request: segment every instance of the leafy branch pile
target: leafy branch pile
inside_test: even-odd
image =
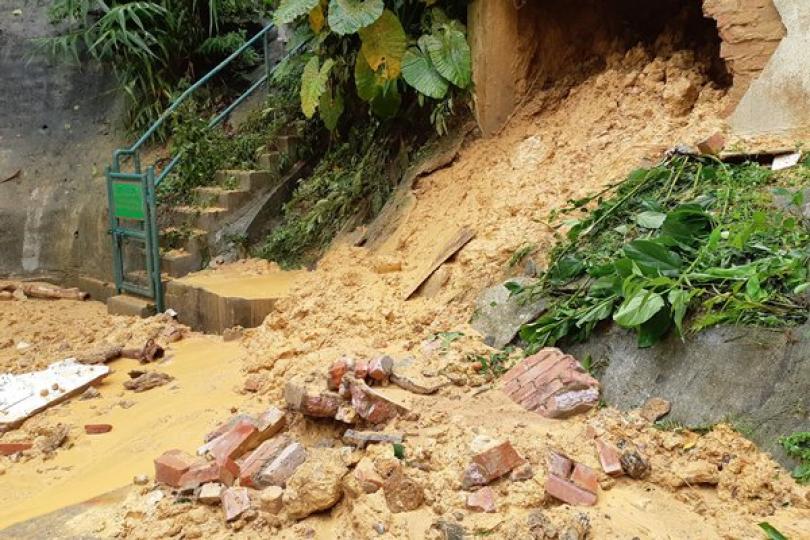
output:
[[[522,327],[520,335],[534,350],[563,340],[584,341],[600,321],[612,320],[618,325],[635,330],[640,347],[652,346],[674,328],[682,335],[722,323],[763,325],[774,327],[804,323],[808,309],[797,297],[809,289],[808,266],[810,232],[789,209],[777,210],[773,203],[773,191],[788,196],[794,211],[802,193],[789,188],[794,184],[810,177],[810,161],[795,169],[794,177],[777,177],[768,169],[755,164],[729,165],[707,157],[673,156],[654,168],[633,171],[607,198],[606,192],[571,203],[564,215],[587,213],[586,205],[596,205],[584,218],[567,220],[567,237],[552,251],[550,267],[537,282],[524,290],[516,284],[510,284],[511,292],[554,299],[550,308],[537,320]]]
[[[810,484],[810,432],[798,432],[789,436],[780,438],[779,442],[783,447],[788,455],[798,460],[799,464],[795,468],[792,473],[793,477],[801,484]]]
[[[471,57],[464,24],[457,18],[451,18],[447,13],[454,13],[463,18],[466,8],[463,1],[441,1],[446,11],[432,5],[439,2],[364,0],[281,0],[274,16],[278,25],[292,23],[296,26],[297,40],[309,39],[312,43],[311,54],[302,75],[300,91],[301,108],[308,119],[318,113],[330,132],[336,129],[344,112],[350,111],[349,118],[356,118],[356,112],[365,108],[381,119],[408,118],[417,107],[431,101],[430,120],[440,134],[447,130],[447,118],[452,113],[454,96],[465,95],[471,84]]]

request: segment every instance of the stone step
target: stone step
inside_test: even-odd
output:
[[[185,227],[165,227],[160,232],[160,246],[162,251],[168,251],[174,249],[181,249],[191,253],[199,253],[203,251],[207,248],[207,240],[208,232],[202,229],[196,229]]]
[[[182,249],[174,249],[166,252],[161,255],[161,273],[173,277],[181,277],[201,269],[203,265],[203,257],[201,253],[191,253]]]
[[[151,316],[155,314],[155,305],[151,300],[136,296],[127,294],[120,294],[108,298],[106,302],[108,311],[112,315],[119,315],[134,316],[144,318]]]
[[[218,186],[206,186],[193,188],[195,206],[208,207],[220,207],[234,210],[251,198],[251,192],[247,190],[237,189],[228,189]]]
[[[273,184],[277,179],[276,175],[267,170],[220,170],[215,173],[214,181],[217,186],[228,189],[241,190],[253,192]]]
[[[282,157],[278,151],[272,151],[268,152],[262,152],[258,154],[257,161],[258,167],[262,170],[276,174],[280,173]]]
[[[209,231],[215,230],[221,222],[232,211],[223,207],[204,207],[188,206],[176,206],[169,209],[169,213],[168,218],[171,226],[180,227],[184,226]]]

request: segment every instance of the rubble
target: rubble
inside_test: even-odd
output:
[[[247,488],[239,487],[233,487],[222,490],[221,497],[221,502],[226,521],[230,522],[236,519],[251,508],[251,503]]]
[[[134,377],[124,383],[124,387],[137,393],[143,392],[166,384],[174,380],[174,377],[166,373],[153,371],[139,372],[136,371],[131,373]]]
[[[343,494],[341,484],[343,477],[348,473],[348,469],[342,462],[339,452],[332,449],[317,449],[311,451],[311,455],[303,465],[297,469],[287,482],[287,486],[283,495],[283,505],[290,516],[297,519],[303,518],[313,513],[331,508],[340,500]]]
[[[368,367],[368,377],[375,381],[380,382],[387,380],[390,376],[393,370],[393,359],[389,356],[384,355],[376,357],[369,362]]]
[[[200,463],[200,460],[178,449],[174,449],[165,452],[160,456],[154,460],[155,474],[155,482],[162,483],[176,488],[180,487],[180,481],[183,475],[192,467]]]
[[[197,496],[197,499],[201,504],[212,505],[220,504],[223,492],[227,488],[222,484],[216,482],[212,483],[207,483],[202,485]]]
[[[360,417],[373,424],[380,424],[389,421],[398,415],[401,409],[400,405],[390,400],[381,393],[373,389],[362,381],[355,379],[349,385],[351,396],[351,402]]]
[[[283,506],[283,488],[276,486],[270,486],[260,491],[259,498],[262,510],[274,514],[278,514],[281,510]]]
[[[551,452],[548,457],[548,475],[546,479],[545,488],[546,493],[566,503],[573,505],[579,505],[592,506],[596,504],[598,488],[598,479],[594,471],[581,463],[576,463],[566,456],[557,452]]]
[[[296,442],[292,442],[285,447],[281,451],[273,460],[260,471],[256,477],[255,483],[260,486],[277,486],[284,487],[289,479],[293,476],[298,467],[302,465],[308,458],[308,452],[302,445]]]
[[[483,478],[484,483],[488,483],[496,479],[509,473],[515,468],[523,465],[525,461],[512,446],[510,442],[506,441],[495,445],[473,456],[471,467],[468,467],[467,471],[472,471],[470,477]],[[464,476],[467,477],[466,471]]]
[[[697,144],[697,149],[701,154],[710,155],[719,155],[724,148],[726,143],[726,140],[722,133],[717,132]]]
[[[381,475],[377,472],[373,461],[368,457],[364,457],[358,462],[353,471],[353,474],[361,489],[367,494],[374,493],[382,487],[384,480]]]
[[[444,376],[427,377],[420,373],[418,370],[404,362],[398,362],[394,364],[392,372],[390,375],[390,381],[400,387],[413,393],[427,395],[436,393],[441,388],[447,385],[449,382]]]
[[[178,482],[178,486],[181,491],[193,491],[205,484],[210,483],[219,483],[229,486],[233,485],[237,476],[239,473],[239,469],[235,462],[228,460],[222,464],[214,462],[201,463],[193,466],[182,475]]]
[[[70,426],[60,423],[52,428],[46,428],[42,430],[40,435],[35,438],[34,443],[35,448],[44,454],[49,454],[56,451],[59,448],[64,445],[67,440],[70,430]]]
[[[611,476],[621,476],[623,472],[619,451],[612,445],[597,437],[595,441],[596,448],[599,461],[602,468],[605,473]]]
[[[385,433],[369,431],[356,431],[348,428],[342,438],[343,442],[361,449],[366,447],[367,444],[376,443],[382,443],[401,444],[405,437],[400,433]]]
[[[536,354],[528,357],[510,370],[502,379],[502,389],[512,400],[529,410],[533,410],[544,416],[552,418],[563,418],[589,410],[598,404],[599,397],[599,382],[587,373],[575,358],[555,348],[544,348]]]
[[[476,491],[467,496],[466,504],[467,508],[475,511],[491,513],[496,511],[496,497],[494,492],[491,488],[487,486]]]
[[[4,456],[8,456],[31,449],[34,443],[25,441],[26,442],[7,442],[9,443],[0,442],[0,455]]]
[[[424,500],[424,490],[417,482],[405,474],[401,467],[394,470],[384,481],[383,486],[383,490],[388,507],[391,512],[396,513],[411,511],[415,510],[423,504]]]
[[[110,432],[113,428],[113,426],[109,424],[88,424],[84,426],[85,433],[90,434],[102,434]]]
[[[628,449],[623,452],[620,458],[620,462],[623,470],[627,475],[634,479],[641,479],[647,476],[650,472],[650,466],[646,459],[636,450]]]
[[[328,371],[327,384],[328,389],[335,391],[339,387],[344,375],[352,371],[353,371],[355,362],[352,358],[344,357],[332,364]]]
[[[291,439],[284,435],[282,435],[263,442],[248,456],[241,462],[239,477],[241,485],[259,489],[266,486],[262,485],[259,475],[262,471],[266,467],[275,460],[284,449],[292,443]]]

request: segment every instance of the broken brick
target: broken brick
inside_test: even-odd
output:
[[[32,448],[33,444],[32,442],[13,442],[11,443],[0,443],[0,455],[9,456]]]
[[[155,474],[155,482],[162,483],[174,487],[179,487],[181,477],[192,467],[199,463],[198,459],[178,449],[174,449],[165,452],[160,456],[154,460]]]
[[[283,504],[283,490],[277,486],[271,486],[262,490],[259,496],[261,504],[263,510],[272,514],[277,514],[281,511]]]
[[[349,428],[344,434],[342,439],[344,443],[352,445],[363,449],[367,444],[374,443],[386,443],[397,444],[402,443],[404,436],[400,433],[385,433],[369,431],[357,431]]]
[[[370,361],[368,368],[368,377],[379,382],[386,380],[391,374],[393,370],[393,359],[389,356],[378,356]]]
[[[332,418],[336,415],[342,400],[338,394],[328,392],[324,392],[314,395],[305,395],[300,410],[303,414],[314,417]]]
[[[596,494],[588,491],[578,486],[567,480],[551,474],[546,477],[545,488],[546,493],[566,503],[573,505],[579,505],[592,506],[596,504],[597,498]]]
[[[598,477],[595,471],[591,468],[580,463],[576,463],[570,477],[570,481],[576,485],[592,493],[598,493]]]
[[[697,147],[700,153],[706,155],[717,155],[724,149],[726,142],[725,138],[720,132],[716,132],[711,136],[697,144]]]
[[[113,426],[109,424],[88,424],[84,426],[86,434],[102,434],[110,432],[113,428]]]
[[[525,461],[512,446],[509,440],[501,443],[475,455],[472,459],[473,463],[478,464],[484,470],[487,483],[508,473],[513,469],[523,464]]]
[[[280,454],[282,450],[292,442],[290,438],[284,435],[279,436],[263,442],[245,458],[241,465],[239,477],[240,481],[240,485],[259,489],[263,486],[258,477],[259,473]]]
[[[217,462],[222,463],[229,459],[233,460],[239,457],[249,450],[255,447],[255,436],[258,430],[255,424],[251,421],[240,421],[231,429],[213,441],[209,449],[209,453],[214,457]]]
[[[343,357],[332,364],[329,369],[327,380],[327,387],[331,390],[337,390],[344,375],[354,369],[354,360],[348,357]]]
[[[356,360],[354,367],[354,374],[356,378],[361,379],[365,379],[368,374],[369,366],[367,362],[363,360]]]
[[[248,421],[253,422],[254,418],[250,415],[242,413],[232,417],[204,436],[204,442],[209,442],[217,438],[226,432],[230,430],[237,424],[243,421]]]
[[[568,478],[572,472],[573,466],[573,461],[569,458],[561,453],[552,451],[548,454],[547,458],[548,470],[549,474],[553,474],[562,478]]]
[[[239,487],[233,487],[223,491],[221,495],[221,501],[226,521],[229,522],[234,520],[246,511],[251,508],[251,503],[247,488]]]
[[[382,487],[384,480],[380,474],[376,470],[373,462],[369,457],[364,457],[359,461],[354,470],[353,473],[361,488],[367,494],[373,493]]]
[[[255,423],[257,429],[260,433],[260,437],[263,439],[261,442],[273,436],[282,430],[286,424],[286,417],[285,413],[276,407],[271,407],[259,416]]]
[[[355,409],[351,405],[347,403],[342,403],[339,407],[335,415],[335,420],[342,422],[346,424],[353,424],[357,422],[358,415]]]
[[[489,487],[484,487],[468,495],[466,503],[467,508],[475,511],[491,513],[496,511],[496,497],[494,491]]]
[[[617,449],[612,445],[597,437],[595,441],[598,457],[602,468],[605,473],[611,476],[621,476],[623,472],[622,466],[620,460],[620,455]]]
[[[219,504],[221,501],[222,494],[226,487],[219,483],[208,483],[201,486],[197,499],[201,503],[210,505]]]
[[[232,460],[228,460],[222,465],[215,462],[209,462],[191,467],[179,480],[177,487],[184,491],[193,490],[204,484],[208,483],[217,482],[229,486],[233,485],[235,480],[239,473],[238,466]]]
[[[373,389],[363,382],[358,380],[353,380],[350,385],[352,404],[360,417],[373,424],[380,424],[392,419],[399,414],[400,407],[380,393]]]
[[[292,442],[283,449],[257,476],[256,484],[267,487],[273,485],[281,487],[285,486],[287,481],[299,466],[304,463],[307,457],[307,453],[304,447],[296,442]]]

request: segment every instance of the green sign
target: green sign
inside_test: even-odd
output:
[[[113,199],[115,217],[126,219],[145,220],[143,185],[139,182],[123,181],[114,181],[112,185]]]

